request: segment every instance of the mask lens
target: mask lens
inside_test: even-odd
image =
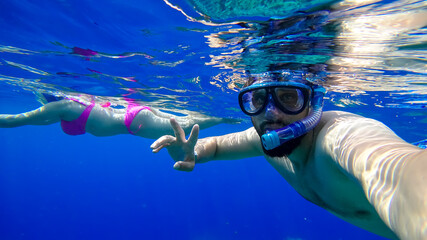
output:
[[[249,91],[245,93],[241,96],[241,99],[244,110],[250,114],[256,113],[258,111],[263,107],[267,96],[267,93],[265,89],[257,89],[255,90]]]
[[[275,88],[275,94],[278,102],[282,107],[291,112],[297,112],[301,110],[304,106],[304,95],[300,89],[294,88],[279,87]]]

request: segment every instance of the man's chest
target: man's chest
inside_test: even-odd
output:
[[[269,162],[285,179],[297,192],[307,200],[344,218],[350,217],[363,218],[376,213],[366,198],[360,185],[355,181],[337,169],[326,166],[319,167],[315,162],[309,162],[304,165],[292,162],[289,158],[285,157],[275,158],[267,158]]]

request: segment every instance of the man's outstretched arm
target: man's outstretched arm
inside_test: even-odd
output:
[[[174,168],[178,170],[191,171],[196,163],[201,163],[213,160],[227,160],[247,158],[263,154],[259,137],[253,128],[240,132],[228,134],[222,136],[210,137],[198,140],[198,135],[199,129],[198,124],[194,126],[187,141],[185,138],[185,133],[176,121],[172,117],[170,121],[175,133],[175,136],[167,135],[160,138],[151,145],[152,151],[155,153],[166,147],[169,153],[176,163],[175,162]],[[197,153],[197,161],[194,154]]]
[[[352,176],[361,184],[368,200],[374,207],[384,222],[402,239],[427,239],[427,151],[416,147],[404,141],[385,125],[377,121],[355,115],[343,114],[330,121],[319,134],[318,143],[322,151],[328,155],[339,165],[343,172]]]

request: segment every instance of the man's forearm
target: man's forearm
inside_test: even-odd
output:
[[[427,150],[421,150],[421,149],[412,154],[409,159],[404,159],[405,165],[402,170],[402,174],[398,182],[389,207],[389,223],[392,230],[402,239],[427,239],[427,156]]]
[[[199,139],[195,147],[196,163],[196,164],[201,163],[207,162],[213,159],[215,155],[216,149],[216,144],[215,137],[207,137],[209,138]]]
[[[259,137],[253,128],[249,129],[241,132],[233,133],[221,136],[199,139],[195,147],[195,153],[197,154],[197,158],[196,163],[203,163],[212,160],[228,160],[239,159],[257,156],[261,155],[262,153]]]

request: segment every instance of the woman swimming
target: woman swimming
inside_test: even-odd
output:
[[[179,116],[163,112],[151,107],[139,105],[132,101],[128,100],[126,108],[120,109],[112,107],[111,102],[104,102],[96,101],[95,97],[82,96],[76,97],[67,96],[58,98],[52,95],[40,95],[39,98],[44,105],[37,109],[27,112],[19,114],[0,114],[0,128],[10,128],[28,125],[49,125],[57,122],[61,122],[61,127],[66,134],[73,135],[80,135],[87,132],[96,136],[110,136],[120,134],[130,134],[146,138],[156,139],[165,134],[172,134],[173,130],[168,119],[175,118],[183,127],[185,132],[188,133],[193,125],[197,124],[203,129],[222,123],[238,123],[240,120],[212,117],[197,113],[191,115]]]

